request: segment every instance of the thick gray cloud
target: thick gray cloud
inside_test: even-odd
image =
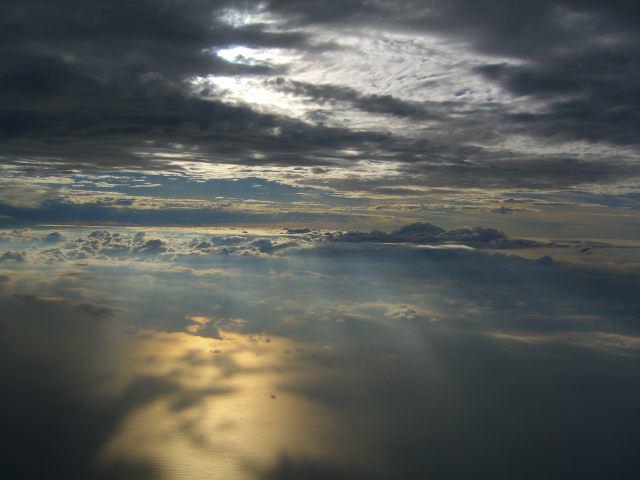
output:
[[[194,92],[188,80],[213,74],[240,75],[265,74],[273,69],[269,66],[254,66],[228,62],[212,53],[212,49],[239,43],[264,47],[302,48],[305,44],[305,35],[287,32],[275,33],[259,26],[233,27],[219,19],[229,2],[176,2],[135,2],[67,1],[56,5],[35,1],[4,4],[1,11],[3,38],[0,48],[6,61],[0,71],[0,90],[3,118],[0,128],[4,154],[11,158],[56,158],[64,162],[104,166],[140,163],[135,151],[177,150],[172,145],[180,144],[187,150],[197,150],[213,160],[223,155],[225,162],[248,161],[252,152],[259,151],[272,156],[273,163],[295,154],[300,163],[313,162],[312,152],[319,156],[327,149],[384,141],[384,137],[326,128],[312,128],[298,121],[259,113],[247,107],[226,105],[204,92]],[[273,134],[280,127],[284,134]]]
[[[389,95],[369,95],[363,94],[352,88],[343,86],[327,84],[315,84],[296,81],[288,81],[280,77],[271,83],[275,88],[291,94],[309,98],[321,103],[347,103],[356,108],[366,112],[392,115],[403,118],[426,120],[443,118],[435,112],[429,112],[427,108],[420,103],[405,101]]]
[[[638,115],[640,96],[637,59],[640,52],[640,10],[635,2],[625,1],[604,2],[564,0],[535,1],[531,0],[478,2],[465,0],[443,1],[409,1],[402,2],[350,2],[299,2],[277,1],[271,3],[284,13],[295,12],[297,21],[305,23],[382,25],[387,28],[424,33],[433,33],[464,42],[472,49],[487,54],[520,60],[518,65],[486,64],[476,70],[516,95],[528,95],[549,101],[546,111],[536,114],[508,116],[500,120],[505,126],[514,121],[524,133],[563,140],[574,139],[637,145]]]
[[[207,1],[184,2],[179,0],[134,2],[74,1],[50,3],[45,1],[5,2],[0,13],[0,51],[6,60],[0,67],[0,135],[4,160],[57,161],[67,166],[149,166],[180,158],[211,162],[286,165],[348,165],[359,160],[387,160],[410,165],[403,175],[415,184],[544,188],[592,182],[607,182],[637,174],[638,84],[638,9],[632,2],[518,1],[471,2],[467,1],[392,2],[380,1],[302,2],[272,1],[260,6],[255,2]],[[277,48],[295,52],[311,63],[329,49],[345,49],[335,34],[319,35],[323,28],[330,32],[349,24],[355,31],[436,37],[460,50],[485,55],[475,65],[460,62],[460,73],[481,78],[486,89],[499,88],[522,105],[514,110],[503,97],[470,104],[465,98],[479,86],[454,89],[450,99],[436,98],[420,102],[383,91],[366,92],[346,78],[339,84],[289,79],[286,70],[296,64],[224,60],[214,50],[239,45],[258,49]],[[320,104],[326,110],[347,108],[378,117],[365,128],[309,123],[297,117],[228,101],[223,88],[195,85],[192,80],[213,75],[264,79],[264,84]],[[509,143],[513,134],[556,143],[555,152],[533,154]],[[598,152],[567,150],[561,144],[576,140],[594,144],[630,147],[630,151],[599,156]],[[276,22],[234,23],[224,16],[231,10],[269,14]],[[404,135],[384,131],[385,116],[414,123]]]

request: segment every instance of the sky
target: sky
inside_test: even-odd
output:
[[[638,8],[634,2],[516,1],[376,1],[250,2],[183,0],[28,2],[3,2],[0,78],[1,213],[4,223],[127,223],[139,225],[306,224],[329,227],[338,225],[391,228],[412,221],[437,218],[452,225],[514,223],[531,236],[543,222],[551,234],[572,226],[583,236],[606,216],[607,227],[626,239],[637,236],[639,91],[638,78]]]
[[[265,480],[525,479],[638,478],[640,341],[640,4],[626,0],[293,0],[6,0],[0,4],[0,383],[1,477],[9,479],[120,480]]]

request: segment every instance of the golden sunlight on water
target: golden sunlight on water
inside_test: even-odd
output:
[[[349,422],[337,413],[304,397],[290,388],[310,377],[322,377],[322,366],[304,359],[322,351],[319,345],[295,343],[289,339],[251,335],[222,331],[219,340],[181,333],[164,333],[145,331],[131,335],[118,376],[109,380],[105,395],[126,396],[121,389],[139,379],[144,379],[140,390],[157,392],[153,399],[134,410],[123,420],[101,453],[98,463],[145,461],[157,465],[166,478],[193,479],[221,479],[248,478],[270,469],[273,464],[283,457],[303,457],[307,459],[340,461],[340,452],[350,451],[350,462],[354,461],[353,455],[363,458],[367,455],[355,453],[357,442],[348,427]]]

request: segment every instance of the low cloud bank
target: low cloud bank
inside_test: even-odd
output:
[[[169,230],[157,229],[144,231],[126,228],[105,228],[89,231],[78,228],[66,228],[63,232],[43,229],[21,229],[0,231],[0,262],[85,260],[89,259],[106,260],[130,259],[143,260],[158,258],[172,259],[176,257],[222,255],[245,256],[266,256],[279,255],[292,251],[322,246],[337,246],[354,247],[358,244],[377,245],[383,246],[387,244],[414,245],[424,248],[451,250],[534,248],[553,245],[525,239],[509,238],[504,232],[491,228],[479,226],[447,230],[428,223],[414,223],[388,233],[381,231],[324,231],[300,227],[286,228],[279,232],[208,232],[200,230]]]

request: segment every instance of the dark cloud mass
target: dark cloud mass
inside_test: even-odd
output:
[[[271,83],[277,88],[287,93],[310,98],[321,103],[327,102],[332,103],[347,103],[366,112],[391,115],[422,120],[439,118],[436,114],[430,112],[423,106],[414,102],[403,101],[390,95],[365,95],[352,88],[333,85],[317,85],[295,81],[286,81],[281,76]]]
[[[424,2],[373,2],[373,9],[370,2],[349,2],[349,8],[339,8],[332,2],[304,2],[294,7],[300,18],[307,22],[370,22],[404,30],[409,29],[418,32],[433,32],[465,42],[474,50],[493,55],[507,56],[525,62],[517,65],[489,64],[478,67],[477,71],[515,95],[530,95],[549,102],[544,112],[500,117],[502,123],[516,122],[516,129],[523,133],[561,140],[574,139],[637,145],[638,116],[640,97],[640,86],[637,82],[640,32],[640,10],[634,2],[624,1],[611,2],[547,1],[505,1],[475,2],[463,0]],[[286,12],[290,7],[289,2],[276,2]]]
[[[271,67],[230,63],[211,53],[211,49],[236,44],[291,48],[304,46],[305,36],[301,34],[268,32],[259,27],[233,28],[218,19],[228,2],[203,1],[85,2],[59,2],[53,9],[48,2],[5,3],[2,8],[3,62],[0,84],[4,114],[1,127],[5,153],[18,157],[54,157],[64,162],[93,164],[101,166],[135,162],[135,150],[168,148],[173,144],[184,144],[186,150],[201,148],[213,158],[224,154],[226,161],[242,160],[252,148],[285,155],[316,148],[328,138],[330,146],[367,141],[356,134],[322,129],[316,132],[296,121],[258,113],[247,107],[222,105],[219,100],[206,100],[192,93],[188,79],[215,74],[237,75],[266,74]],[[308,146],[294,146],[289,139],[300,134],[312,137]],[[282,138],[275,139],[268,132],[278,126],[286,127]]]
[[[611,181],[638,174],[637,157],[640,91],[638,81],[639,11],[633,2],[519,1],[404,1],[272,2],[192,1],[64,1],[55,3],[35,1],[4,2],[0,11],[0,109],[0,137],[4,161],[56,161],[67,165],[106,168],[124,165],[150,167],[178,158],[210,162],[283,165],[347,165],[362,159],[414,163],[426,162],[431,166],[410,179],[415,184],[482,185],[490,174],[490,183],[504,187],[511,183],[536,188]],[[367,89],[347,77],[332,82],[300,80],[288,72],[310,65],[328,51],[349,52],[337,30],[347,25],[355,36],[377,31],[380,35],[431,36],[443,42],[452,59],[461,54],[482,54],[472,65],[461,61],[455,68],[468,79],[482,80],[484,86],[454,88],[446,99],[423,90],[420,100],[406,98],[401,86],[376,91],[375,83]],[[195,80],[220,76],[261,80],[266,86],[319,104],[326,113],[310,112],[304,117],[256,107],[251,100],[229,103],[225,89],[215,85],[200,86]],[[242,60],[216,55],[216,50],[239,46],[256,49],[278,49],[298,55],[301,63]],[[346,108],[377,117],[363,128],[345,124],[308,123],[304,120]],[[557,145],[542,155],[525,151],[510,141],[512,134]],[[415,130],[388,131],[385,116],[411,122]],[[500,89],[505,95],[478,102],[466,100],[483,89]],[[586,141],[580,149],[565,150],[563,142]],[[257,15],[258,21],[233,21],[233,15]],[[611,146],[607,155],[591,150],[590,145]],[[370,64],[373,78],[386,66]],[[413,79],[430,77],[429,65]],[[389,61],[413,62],[389,53]],[[525,103],[513,109],[512,99]],[[616,146],[632,149],[616,153]]]

